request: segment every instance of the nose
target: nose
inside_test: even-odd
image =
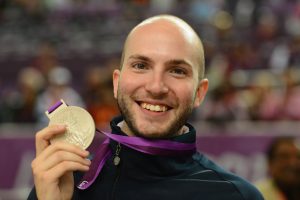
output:
[[[163,74],[162,74],[158,72],[157,73],[153,72],[154,73],[149,74],[149,79],[148,79],[145,87],[146,91],[152,95],[154,97],[159,97],[164,95],[168,93],[169,89],[166,83],[166,81]]]

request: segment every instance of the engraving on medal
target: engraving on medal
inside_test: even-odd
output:
[[[69,143],[77,145],[85,149],[90,145],[94,137],[95,131],[95,125],[93,120],[90,114],[85,110],[79,107],[73,106],[67,106],[57,110],[52,114],[48,116],[50,120],[49,125],[54,124],[63,124],[67,125],[67,131],[63,134],[57,136],[50,140],[52,144],[58,141],[65,141]]]

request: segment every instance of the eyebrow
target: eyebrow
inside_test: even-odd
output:
[[[169,60],[165,63],[168,65],[184,65],[188,66],[192,68],[192,65],[188,62],[182,59],[173,59]],[[136,54],[138,55],[133,55],[129,57],[129,59],[133,59],[140,60],[146,62],[153,63],[153,62],[150,58],[146,56],[140,55]]]
[[[144,61],[145,62],[153,63],[153,61],[148,57],[141,55],[132,55],[129,57],[129,61],[131,59]]]
[[[167,64],[170,65],[185,65],[192,68],[192,65],[188,62],[182,59],[174,59],[167,61],[166,65]]]

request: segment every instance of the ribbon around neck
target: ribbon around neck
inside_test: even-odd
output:
[[[191,154],[196,151],[196,143],[183,143],[175,141],[167,140],[153,140],[137,137],[114,134],[97,130],[96,133],[103,133],[106,137],[103,142],[100,137],[100,134],[95,134],[95,138],[91,145],[88,149],[92,154],[93,156],[89,171],[86,172],[80,182],[78,183],[77,188],[81,190],[85,190],[94,182],[101,171],[107,159],[113,154],[109,145],[110,140],[114,140],[123,145],[140,152],[152,155],[169,156],[177,156]]]

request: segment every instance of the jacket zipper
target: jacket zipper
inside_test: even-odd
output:
[[[113,161],[115,166],[118,166],[120,162],[120,158],[119,155],[121,150],[121,146],[119,142],[117,145],[117,146],[115,154]]]
[[[121,150],[121,146],[119,142],[117,145],[117,146],[113,160],[113,164],[115,165],[117,169],[116,172],[116,176],[112,187],[111,198],[109,199],[114,200],[115,198],[115,192],[116,186],[118,182],[121,172],[121,169],[119,163],[120,165],[121,160],[119,155]]]

